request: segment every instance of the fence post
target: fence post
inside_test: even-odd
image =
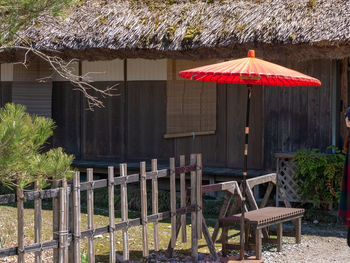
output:
[[[175,158],[170,158],[170,197],[171,217],[171,247],[175,249],[176,243],[176,195],[176,182],[175,163]]]
[[[59,237],[57,234],[59,229],[59,202],[58,197],[54,197],[52,200],[52,204],[53,222],[53,239],[58,241]],[[58,262],[58,249],[54,248],[56,249],[53,249],[53,262],[56,263]],[[59,187],[60,185],[60,180],[54,179],[52,183],[52,188],[55,189]]]
[[[279,166],[280,162],[279,157],[276,157],[276,182],[278,181],[278,177],[280,170],[279,172],[280,166],[279,168],[280,164]],[[276,193],[275,195],[276,207],[280,206],[279,205],[279,192],[277,182],[276,184]]]
[[[124,181],[121,185],[121,215],[123,223],[128,221],[128,206],[127,189],[127,185]],[[123,260],[128,261],[129,259],[129,246],[128,231],[128,227],[127,227],[123,229]],[[120,176],[125,177],[127,176],[127,164],[120,164]]]
[[[41,198],[39,198],[34,200],[34,229],[35,239],[35,243],[41,243],[42,239],[41,230],[42,232],[42,216],[41,212],[42,206],[42,202]],[[41,263],[42,261],[42,253],[41,251],[37,251],[36,253],[35,251],[35,263]],[[37,191],[41,190],[40,187],[39,182],[37,181],[35,181],[35,185],[34,190]]]
[[[202,239],[202,156],[201,154],[197,154],[196,157],[196,179],[197,187],[196,185],[197,191],[196,190],[197,195],[197,227],[198,239]]]
[[[18,258],[17,262],[20,263],[24,263],[24,215],[24,198],[23,189],[21,189],[18,185],[16,189],[17,195],[17,210],[18,230]]]
[[[64,187],[63,187],[59,189],[59,247],[58,245],[59,250],[58,257],[59,263],[65,263],[65,237],[66,232],[65,225],[65,220],[66,214],[65,208],[66,210],[65,201],[66,197],[65,196],[66,192]]]
[[[196,189],[197,185],[196,178],[196,171],[191,171],[191,206],[195,206],[195,210],[191,214],[191,233],[192,253],[192,257],[194,262],[198,262],[198,244],[197,217],[197,196]],[[196,165],[196,156],[195,154],[191,154],[190,159],[190,164],[192,165]]]
[[[186,207],[187,196],[186,195],[186,177],[185,173],[181,173],[180,176],[180,190],[181,206],[182,208]],[[182,238],[182,242],[185,243],[187,242],[186,221],[186,214],[182,214],[181,217],[181,228]],[[185,157],[186,156],[182,155],[180,157],[180,166],[183,167],[185,166]]]
[[[156,178],[152,179],[152,214],[158,214],[158,180],[159,179]],[[154,247],[155,251],[159,251],[159,231],[158,218],[156,222],[154,222]],[[158,170],[157,163],[157,159],[152,159],[152,172],[157,172]]]
[[[108,170],[108,190],[109,210],[109,225],[110,241],[109,262],[111,263],[115,263],[115,237],[114,235],[115,223],[114,196],[114,167],[109,165]]]
[[[88,229],[94,229],[94,190],[92,189],[88,189],[87,192],[87,203],[88,223]],[[88,242],[88,262],[90,263],[94,263],[95,261],[95,251],[94,240],[94,236],[93,234],[89,237]],[[87,172],[87,181],[91,183],[91,186],[93,186],[93,169],[88,167]]]
[[[142,227],[143,247],[143,257],[147,257],[149,254],[148,242],[147,221],[147,197],[146,176],[146,163],[141,161],[140,166],[140,175],[141,195],[141,219]]]
[[[73,206],[74,214],[73,218],[74,222],[73,237],[74,247],[74,253],[73,257],[74,259],[74,263],[80,263],[81,258],[80,245],[80,232],[81,234],[80,227],[81,222],[80,205],[80,173],[81,172],[77,171],[73,179]]]
[[[74,191],[73,184],[71,184],[71,186],[69,196],[67,193],[67,198],[68,202],[67,207],[67,225],[68,225],[67,229],[71,235],[72,236],[71,240],[69,244],[68,251],[68,262],[74,262],[74,234],[73,236],[74,230],[74,201],[73,203],[74,195]]]
[[[65,233],[63,241],[64,241],[64,262],[68,262],[68,227],[69,221],[68,223],[69,217],[68,215],[69,211],[69,202],[68,193],[67,189],[68,189],[67,183],[67,179],[63,179],[62,184],[62,186],[64,190],[64,210],[65,208],[64,217],[64,231]]]

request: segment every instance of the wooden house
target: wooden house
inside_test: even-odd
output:
[[[292,152],[302,148],[316,148],[325,149],[332,144],[340,144],[344,129],[343,114],[348,105],[348,59],[350,52],[350,2],[338,0],[331,1],[321,0],[316,1],[302,0],[283,1],[279,0],[255,1],[216,0],[210,1],[195,0],[151,1],[95,1],[86,1],[60,18],[44,16],[21,33],[17,41],[18,45],[30,42],[32,46],[46,52],[60,51],[59,55],[65,59],[80,58],[75,70],[81,74],[100,72],[91,75],[97,87],[117,84],[118,95],[104,99],[105,108],[88,111],[82,94],[74,90],[70,83],[54,74],[48,65],[38,59],[31,59],[27,68],[13,63],[24,58],[21,50],[1,52],[0,105],[12,101],[27,105],[29,112],[50,116],[55,120],[57,126],[52,142],[56,146],[63,146],[67,152],[75,154],[78,161],[112,161],[117,162],[156,158],[163,159],[193,152],[202,152],[205,167],[222,168],[241,168],[243,160],[243,131],[245,116],[246,88],[242,86],[199,82],[180,79],[177,74],[181,70],[216,62],[246,56],[248,49],[255,49],[258,57],[298,70],[321,80],[322,87],[281,87],[257,86],[253,88],[250,150],[248,164],[249,169],[274,169],[273,152]],[[51,79],[42,83],[36,80],[52,75]]]

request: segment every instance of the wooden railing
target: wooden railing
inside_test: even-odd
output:
[[[72,184],[62,183],[60,188],[44,190],[25,191],[18,189],[17,194],[0,195],[0,204],[5,204],[17,202],[18,218],[18,246],[0,249],[0,258],[18,255],[18,262],[24,262],[24,254],[36,252],[36,262],[42,262],[41,251],[54,249],[54,262],[80,262],[81,252],[81,239],[88,238],[88,254],[89,262],[94,262],[95,256],[95,247],[94,238],[99,235],[109,233],[110,245],[109,262],[129,260],[129,236],[128,229],[142,225],[142,231],[143,257],[149,256],[149,244],[147,228],[147,224],[153,223],[154,250],[159,251],[159,231],[158,222],[167,219],[171,219],[171,238],[168,249],[169,253],[173,251],[180,228],[182,229],[182,242],[186,242],[186,214],[191,213],[192,249],[193,260],[198,261],[198,240],[202,235],[202,226],[205,226],[204,232],[207,242],[215,259],[216,255],[202,215],[202,161],[201,154],[191,154],[190,159],[190,164],[185,165],[185,156],[180,156],[180,166],[176,167],[174,158],[169,159],[169,169],[158,170],[156,158],[152,160],[152,171],[146,171],[146,162],[140,162],[140,173],[127,175],[127,164],[120,164],[118,177],[115,177],[115,167],[108,167],[108,179],[93,180],[93,169],[87,169],[87,182],[80,182],[80,173],[76,172]],[[34,243],[24,246],[24,210],[23,205],[25,201],[36,200],[40,205],[35,205],[35,222],[41,221],[41,203],[42,199],[53,199],[53,240],[41,242],[41,224],[35,224],[35,233],[40,233]],[[95,228],[94,223],[94,189],[108,188],[109,225]],[[127,184],[140,182],[141,206],[141,218],[128,219],[128,207]],[[158,178],[169,178],[170,190],[170,211],[158,212]],[[80,198],[82,190],[87,192],[87,205],[88,229],[81,231],[81,206]],[[116,186],[120,187],[121,199],[121,222],[115,223],[114,193]],[[123,255],[116,254],[115,237],[114,232],[122,229],[123,249]],[[148,215],[147,206],[147,180],[152,180],[152,213]],[[180,189],[181,203],[180,208],[176,208],[176,176],[180,176]],[[185,174],[190,173],[191,186],[189,204],[187,200]]]

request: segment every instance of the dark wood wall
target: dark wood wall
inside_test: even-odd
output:
[[[7,103],[12,101],[12,82],[10,82],[0,81],[0,105],[1,107],[5,105]]]
[[[162,138],[166,131],[166,81],[133,81],[127,83],[127,96],[123,82],[118,84],[118,90],[119,96],[111,97],[105,100],[105,108],[97,109],[93,112],[86,110],[86,104],[80,93],[73,90],[70,84],[66,82],[53,82],[53,117],[57,125],[53,141],[55,146],[63,146],[67,152],[75,154],[79,159],[129,161],[154,158],[165,159],[171,156],[201,152],[206,165],[220,167],[240,167],[243,161],[243,140],[247,90],[244,86],[218,85],[217,90],[217,129],[215,135],[170,139]],[[262,168],[263,164],[262,146],[263,108],[261,96],[262,92],[261,88],[254,87],[252,102],[252,128],[249,164],[249,168]],[[112,83],[98,81],[97,86],[104,87]]]
[[[53,82],[53,117],[57,126],[54,137],[54,145],[64,147],[67,151],[76,155],[78,159],[97,160],[113,160],[117,161],[128,160],[137,160],[154,158],[165,159],[173,154],[173,144],[168,140],[162,138],[165,130],[166,81],[134,81],[128,83],[126,94],[123,81],[118,83],[117,90],[118,95],[104,99],[105,108],[98,108],[93,111],[87,109],[86,102],[81,93],[73,90],[69,82]],[[99,89],[116,83],[106,82],[96,82],[95,84]]]
[[[130,81],[125,88],[123,82],[119,82],[118,89],[119,95],[105,99],[105,108],[88,111],[85,100],[80,92],[74,90],[69,82],[53,82],[52,99],[52,116],[57,126],[54,134],[53,145],[64,147],[67,152],[75,154],[77,159],[88,160],[96,160],[129,161],[156,158],[165,160],[171,156],[201,152],[205,166],[241,168],[243,162],[244,132],[247,90],[245,86],[221,84],[217,84],[217,125],[215,135],[170,139],[162,138],[166,131],[166,81]],[[302,148],[325,148],[332,143],[332,129],[331,110],[332,86],[336,83],[334,73],[334,62],[326,59],[302,63],[291,63],[286,61],[282,64],[318,78],[322,81],[322,87],[280,87],[258,86],[253,88],[249,150],[248,169],[273,169],[275,165],[273,152],[292,152]],[[11,100],[11,82],[0,82],[0,104],[3,105]],[[116,82],[96,82],[97,86],[101,88]]]
[[[304,149],[318,148],[324,150],[332,143],[332,119],[331,115],[332,85],[336,85],[336,76],[332,75],[334,64],[331,60],[316,60],[312,61],[299,63],[286,63],[286,65],[304,73],[315,77],[321,80],[323,86],[317,87],[276,87],[268,86],[264,87],[264,166],[267,168],[274,168],[274,162],[273,153],[278,152],[294,152],[300,149]]]
[[[171,140],[164,139],[163,136],[166,132],[166,81],[130,81],[127,86],[128,92],[128,116],[127,122],[128,126],[127,131],[127,159],[132,160],[148,159],[152,158],[167,159],[174,153],[174,146]]]

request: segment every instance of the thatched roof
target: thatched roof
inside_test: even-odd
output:
[[[341,58],[350,55],[350,1],[346,0],[192,0],[125,0],[103,1],[92,0],[84,2],[81,6],[72,8],[66,15],[58,20],[47,16],[39,18],[37,22],[20,35],[24,39],[17,42],[30,41],[36,48],[61,50],[68,56],[72,55],[87,58],[91,60],[121,57],[135,57],[154,58],[167,57],[220,58],[235,57],[245,55],[247,48],[255,48],[261,56],[280,56],[282,51],[285,56],[301,59],[316,58]]]

